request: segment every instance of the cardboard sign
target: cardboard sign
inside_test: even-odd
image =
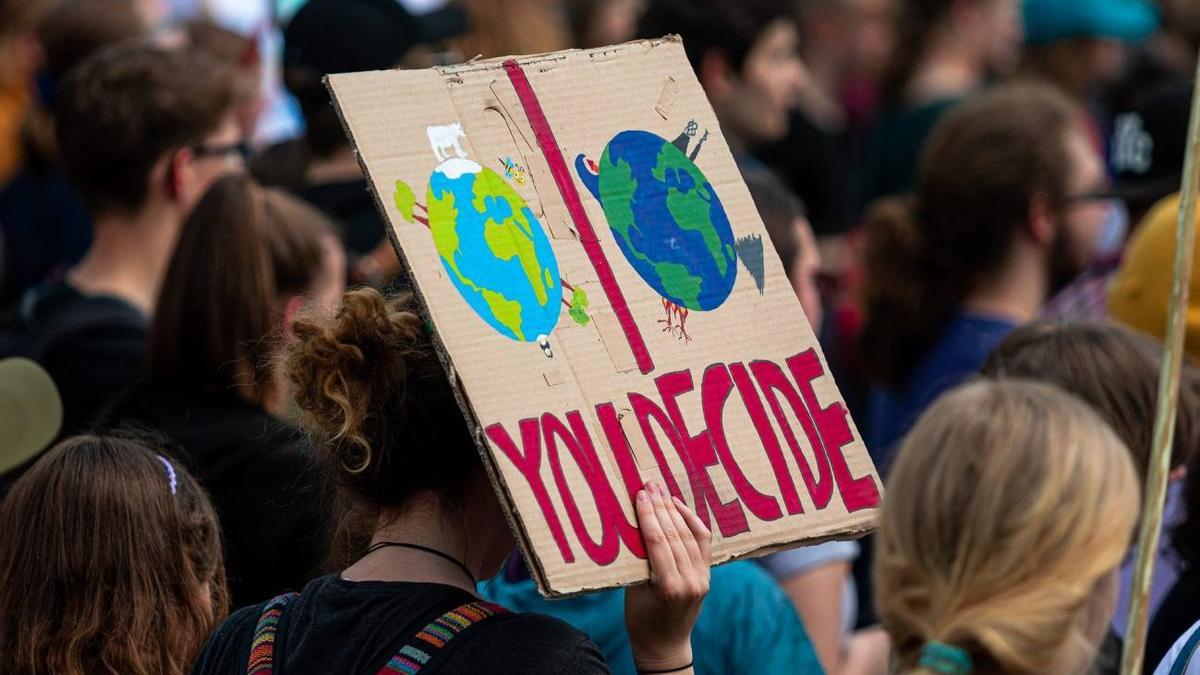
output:
[[[564,595],[645,580],[648,569],[631,497],[650,478],[660,479],[704,519],[713,531],[715,563],[803,543],[861,535],[872,526],[881,495],[881,484],[833,382],[819,348],[677,37],[594,50],[478,62],[432,70],[372,72],[331,76],[327,82],[425,308],[495,486],[542,593]]]

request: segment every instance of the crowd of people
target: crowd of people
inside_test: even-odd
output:
[[[0,0],[0,675],[311,673],[750,673],[958,675],[1115,673],[1129,621],[1132,550],[1150,458],[1188,123],[1200,42],[1200,2],[1177,0]],[[651,571],[649,583],[552,602],[541,597],[517,546],[323,79],[329,73],[429,67],[483,57],[592,47],[677,33],[862,437],[887,486],[877,532],[857,542],[828,542],[710,568],[712,535],[689,507],[653,481],[634,496]],[[1194,276],[1161,547],[1156,556],[1145,673],[1200,674],[1200,276]]]

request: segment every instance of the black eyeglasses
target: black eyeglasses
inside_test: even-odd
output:
[[[235,157],[240,159],[244,162],[249,161],[251,154],[251,148],[249,143],[245,141],[223,144],[200,144],[192,147],[193,153],[198,158],[211,157]]]
[[[1110,183],[1102,182],[1097,185],[1095,183],[1092,189],[1069,195],[1066,198],[1067,203],[1072,204],[1084,202],[1097,202],[1108,201],[1119,198]]]

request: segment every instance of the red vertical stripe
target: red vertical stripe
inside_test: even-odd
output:
[[[654,368],[653,361],[602,249],[600,242],[581,202],[579,195],[564,158],[538,100],[523,70],[515,60],[506,60],[504,66],[528,119],[557,186],[580,236],[584,249],[598,276],[599,283],[607,298],[629,343],[638,367],[643,374],[650,373]]]

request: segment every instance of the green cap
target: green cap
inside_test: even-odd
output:
[[[63,412],[62,403],[57,388],[48,373],[36,363],[24,358],[8,358],[0,360],[0,474],[5,473],[31,459],[49,446],[61,430]]]

